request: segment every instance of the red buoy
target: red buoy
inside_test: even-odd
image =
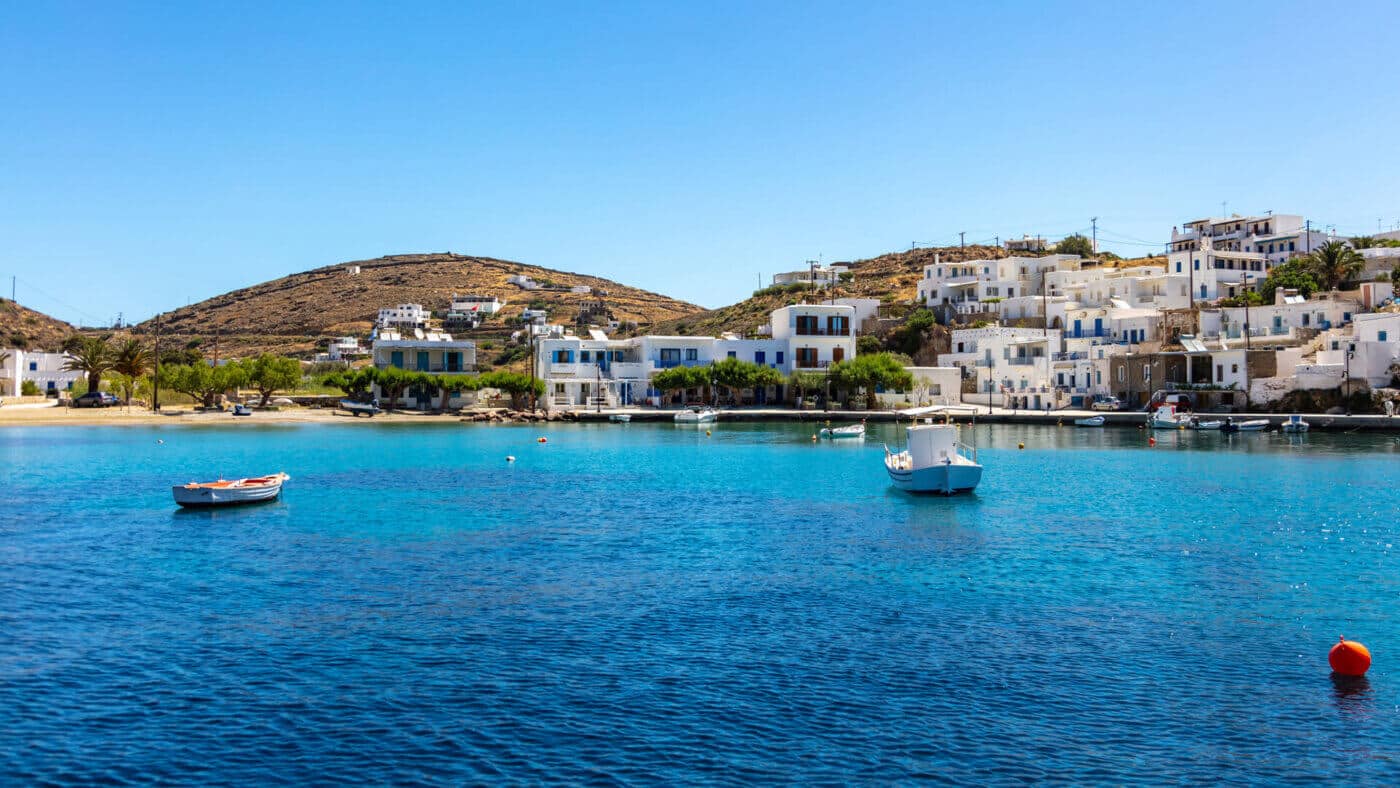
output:
[[[1333,671],[1339,675],[1358,677],[1364,675],[1371,665],[1371,656],[1369,651],[1363,644],[1353,641],[1346,641],[1344,637],[1339,637],[1339,642],[1330,649],[1328,657],[1329,663]]]
[[[1156,442],[1155,437],[1150,437],[1149,440],[1149,446],[1155,446]]]

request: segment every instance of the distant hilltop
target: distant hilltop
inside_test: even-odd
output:
[[[0,348],[54,352],[60,349],[63,342],[78,330],[74,326],[4,298],[0,298]]]
[[[162,334],[178,342],[178,336],[208,342],[216,336],[229,356],[266,350],[287,354],[310,354],[329,338],[352,335],[365,336],[371,329],[380,309],[405,304],[420,304],[425,310],[444,311],[455,293],[494,296],[506,302],[490,325],[502,326],[528,308],[547,310],[550,322],[570,322],[582,311],[597,309],[600,301],[616,320],[644,327],[703,311],[696,305],[601,278],[498,259],[447,253],[394,255],[327,266],[240,289],[160,315]],[[136,328],[149,333],[154,327],[155,318]]]

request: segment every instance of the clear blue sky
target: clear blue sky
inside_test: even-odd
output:
[[[1392,1],[1330,4],[770,3],[399,3],[11,4],[0,29],[0,276],[19,275],[19,301],[66,319],[104,322],[120,311],[135,319],[249,284],[325,264],[398,252],[452,250],[601,275],[714,307],[740,299],[771,274],[819,256],[828,261],[870,256],[924,242],[982,241],[1029,232],[1055,236],[1086,228],[1097,214],[1106,248],[1124,253],[1158,251],[1175,223],[1228,210],[1301,213],[1351,234],[1400,223],[1400,73],[1391,39],[1400,26],[1400,6]]]

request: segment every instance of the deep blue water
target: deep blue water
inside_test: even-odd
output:
[[[1393,436],[1160,434],[1154,449],[1140,430],[977,427],[986,476],[975,497],[915,498],[889,489],[880,463],[882,427],[863,446],[813,445],[802,425],[720,425],[712,431],[643,425],[518,427],[358,425],[248,428],[31,428],[0,432],[0,781],[371,782],[890,782],[930,776],[962,781],[1395,781],[1400,778],[1400,521],[1400,444]],[[192,479],[282,471],[293,475],[282,503],[208,514],[176,511],[168,487]],[[1325,654],[1340,632],[1367,643],[1377,662],[1365,682],[1340,686],[1330,677]]]

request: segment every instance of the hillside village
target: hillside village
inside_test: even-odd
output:
[[[538,405],[556,411],[674,405],[725,395],[732,405],[888,406],[959,402],[1029,411],[1100,407],[1142,409],[1169,399],[1189,408],[1214,411],[1343,409],[1374,412],[1394,396],[1400,365],[1400,315],[1393,296],[1400,269],[1400,232],[1344,239],[1317,231],[1302,215],[1267,214],[1196,219],[1171,229],[1162,254],[1128,261],[1100,253],[1080,235],[1055,244],[1027,236],[994,246],[918,248],[859,261],[808,265],[777,274],[748,300],[712,311],[601,279],[462,255],[403,255],[321,268],[209,300],[156,318],[121,335],[148,343],[160,335],[165,363],[220,363],[267,353],[293,356],[319,370],[364,367],[430,376],[469,376],[496,368],[530,376],[539,390]],[[0,396],[70,390],[85,379],[66,352],[27,341],[0,353]],[[435,385],[425,379],[403,388],[410,408],[461,408],[476,400],[471,385]],[[897,376],[852,371],[862,356],[878,356],[904,368]],[[680,372],[737,365],[771,373],[743,378]],[[415,298],[383,302],[383,296],[400,292]]]

